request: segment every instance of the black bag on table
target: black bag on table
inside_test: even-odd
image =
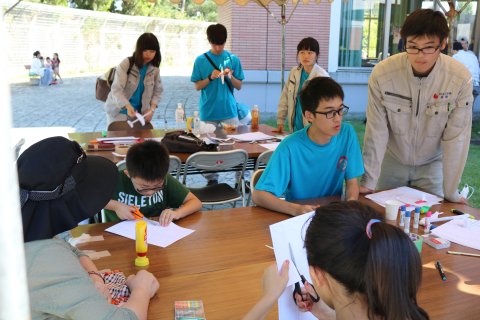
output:
[[[203,140],[198,138],[194,134],[182,131],[173,131],[165,134],[161,142],[163,144],[166,146],[170,153],[194,153],[200,151],[217,151],[218,144],[206,144]]]

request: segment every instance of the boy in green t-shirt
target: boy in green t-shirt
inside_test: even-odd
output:
[[[105,208],[106,221],[131,220],[135,219],[133,213],[138,207],[145,217],[159,216],[159,221],[162,226],[167,226],[171,221],[180,219],[201,209],[202,205],[199,199],[182,184],[168,173],[169,163],[169,153],[165,146],[153,140],[149,140],[132,146],[129,150],[126,157],[126,170],[120,171],[116,192]]]

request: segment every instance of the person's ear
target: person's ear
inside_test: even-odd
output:
[[[311,123],[314,121],[315,114],[307,110],[307,111],[304,112],[304,116],[307,121]]]
[[[325,286],[327,283],[324,271],[316,267],[310,266],[309,265],[309,270],[314,286],[319,287]]]
[[[440,51],[443,51],[445,49],[446,45],[447,39],[443,39],[443,41],[441,43]]]

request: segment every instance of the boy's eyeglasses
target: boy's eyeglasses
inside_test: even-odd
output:
[[[338,113],[339,116],[342,116],[348,113],[349,107],[345,105],[341,105],[343,106],[339,109],[326,112],[315,111],[314,113],[316,114],[320,114],[325,115],[325,116],[327,119],[331,119],[335,117]]]
[[[431,46],[423,48],[410,47],[406,47],[405,50],[408,54],[417,54],[420,52],[422,52],[424,54],[432,54],[436,52],[441,46],[440,45],[438,46]]]
[[[160,186],[152,188],[138,189],[135,185],[135,189],[138,193],[151,192],[157,192],[163,190],[166,186],[166,179],[163,184]]]

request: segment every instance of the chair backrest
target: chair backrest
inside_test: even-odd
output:
[[[254,167],[254,172],[258,170],[260,164],[261,165],[266,165],[270,159],[273,153],[273,150],[268,150],[263,152],[262,152],[257,159],[257,160]]]
[[[169,169],[169,173],[174,176],[178,179],[180,179],[181,169],[181,160],[179,157],[172,155],[170,155]]]
[[[244,150],[238,149],[236,150],[214,152],[197,152],[189,156],[185,163],[183,178],[183,184],[186,184],[186,177],[188,173],[188,168],[191,167],[206,171],[221,171],[231,169],[240,165],[241,174],[238,178],[237,184],[242,180],[248,158],[248,153]]]
[[[180,178],[181,168],[181,160],[180,158],[176,156],[170,155],[169,170],[167,171],[178,179]],[[125,170],[126,168],[126,162],[127,161],[124,160],[120,161],[116,164],[119,171],[120,170]]]
[[[250,192],[253,193],[256,185],[258,182],[265,169],[259,169],[255,171],[254,172],[250,181]]]
[[[110,131],[119,131],[140,130],[148,130],[153,129],[153,125],[150,123],[146,123],[143,127],[139,121],[138,121],[133,124],[133,128],[129,126],[129,124],[125,121],[115,121],[111,123],[108,126],[107,130]]]

